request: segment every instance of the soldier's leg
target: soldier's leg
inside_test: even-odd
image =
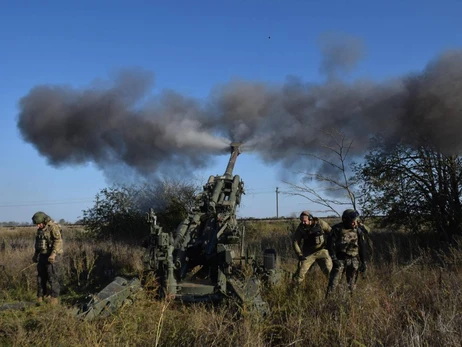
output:
[[[307,259],[298,263],[298,266],[295,274],[294,275],[294,281],[298,283],[302,283],[304,279],[306,274],[311,267],[315,260],[315,257],[312,255],[308,256],[307,255]]]
[[[352,291],[355,289],[357,276],[359,267],[359,260],[355,258],[351,258],[353,259],[348,259],[348,261],[346,269],[346,277],[348,285],[348,288]]]
[[[329,281],[327,290],[326,295],[326,297],[336,288],[339,282],[344,269],[344,261],[340,261],[336,264],[334,263],[331,271],[329,277]]]
[[[317,253],[317,258],[316,260],[326,277],[329,278],[329,275],[332,269],[333,265],[331,258],[327,250],[325,249],[324,249],[318,252]]]
[[[48,294],[47,293],[47,283],[48,279],[47,266],[47,256],[45,255],[39,255],[39,257],[37,265],[37,298],[41,298]]]
[[[60,272],[61,264],[57,255],[56,260],[53,264],[48,264],[47,267],[48,276],[51,287],[51,293],[50,293],[52,298],[56,298],[59,296],[60,292],[60,282],[59,284],[60,276]]]

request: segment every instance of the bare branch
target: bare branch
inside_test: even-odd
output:
[[[329,175],[319,172],[299,172],[303,177],[300,184],[296,184],[289,182],[283,182],[289,186],[290,192],[286,193],[287,195],[298,196],[302,197],[315,204],[320,205],[339,215],[334,206],[352,205],[356,210],[356,195],[351,188],[359,182],[347,176],[347,158],[353,146],[353,139],[347,139],[345,135],[337,129],[333,129],[323,131],[329,140],[328,142],[319,142],[319,146],[328,154],[333,154],[333,159],[329,158],[329,155],[323,156],[313,153],[308,153],[304,154],[330,167],[334,170],[339,173],[340,179],[335,177],[335,175]],[[336,194],[345,190],[345,198],[329,198],[326,196]],[[312,186],[306,184],[307,181],[312,181],[317,184]]]

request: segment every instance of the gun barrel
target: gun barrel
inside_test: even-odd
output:
[[[224,175],[230,178],[232,177],[234,166],[237,158],[240,153],[240,147],[242,143],[238,142],[234,142],[230,144],[231,148],[231,155],[226,169]]]

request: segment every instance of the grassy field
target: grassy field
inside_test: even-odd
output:
[[[263,295],[270,305],[272,314],[263,318],[243,308],[238,311],[235,306],[181,305],[168,299],[160,301],[156,299],[154,289],[146,287],[133,304],[122,307],[117,313],[109,317],[88,322],[72,317],[75,305],[110,282],[115,275],[142,276],[144,248],[136,243],[97,242],[88,238],[79,227],[64,227],[65,253],[63,260],[63,290],[59,305],[32,305],[20,310],[0,310],[0,345],[13,346],[291,346],[461,346],[462,336],[462,256],[461,243],[454,246],[443,245],[434,237],[426,235],[417,236],[395,231],[380,230],[371,235],[370,265],[365,277],[360,277],[354,295],[350,297],[344,283],[328,301],[324,297],[327,281],[317,266],[312,267],[303,286],[295,288],[287,277],[277,286],[264,289]],[[31,263],[35,228],[2,228],[0,232],[0,304],[19,302],[34,302],[36,268]],[[290,234],[298,221],[253,221],[245,221],[246,238],[250,247],[257,251],[270,247],[276,249],[281,258],[281,266],[289,272],[295,271],[296,261],[291,247]]]

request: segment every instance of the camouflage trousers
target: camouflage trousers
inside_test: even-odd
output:
[[[345,259],[334,262],[333,268],[330,274],[328,287],[327,294],[333,291],[337,286],[344,272],[345,272],[346,276],[346,280],[350,291],[353,291],[355,287],[356,278],[358,271],[360,262],[358,258],[354,257],[350,257]]]
[[[294,279],[297,283],[301,283],[304,279],[306,274],[315,262],[319,265],[324,274],[328,277],[333,265],[329,253],[325,248],[320,250],[305,257],[308,258],[303,261],[299,261],[296,271],[294,275]]]
[[[43,297],[49,295],[55,298],[59,296],[60,292],[60,285],[59,283],[61,266],[60,259],[60,255],[56,256],[56,261],[52,264],[48,262],[49,254],[40,254],[37,266],[37,297]],[[50,290],[48,290],[48,284],[50,284]]]

